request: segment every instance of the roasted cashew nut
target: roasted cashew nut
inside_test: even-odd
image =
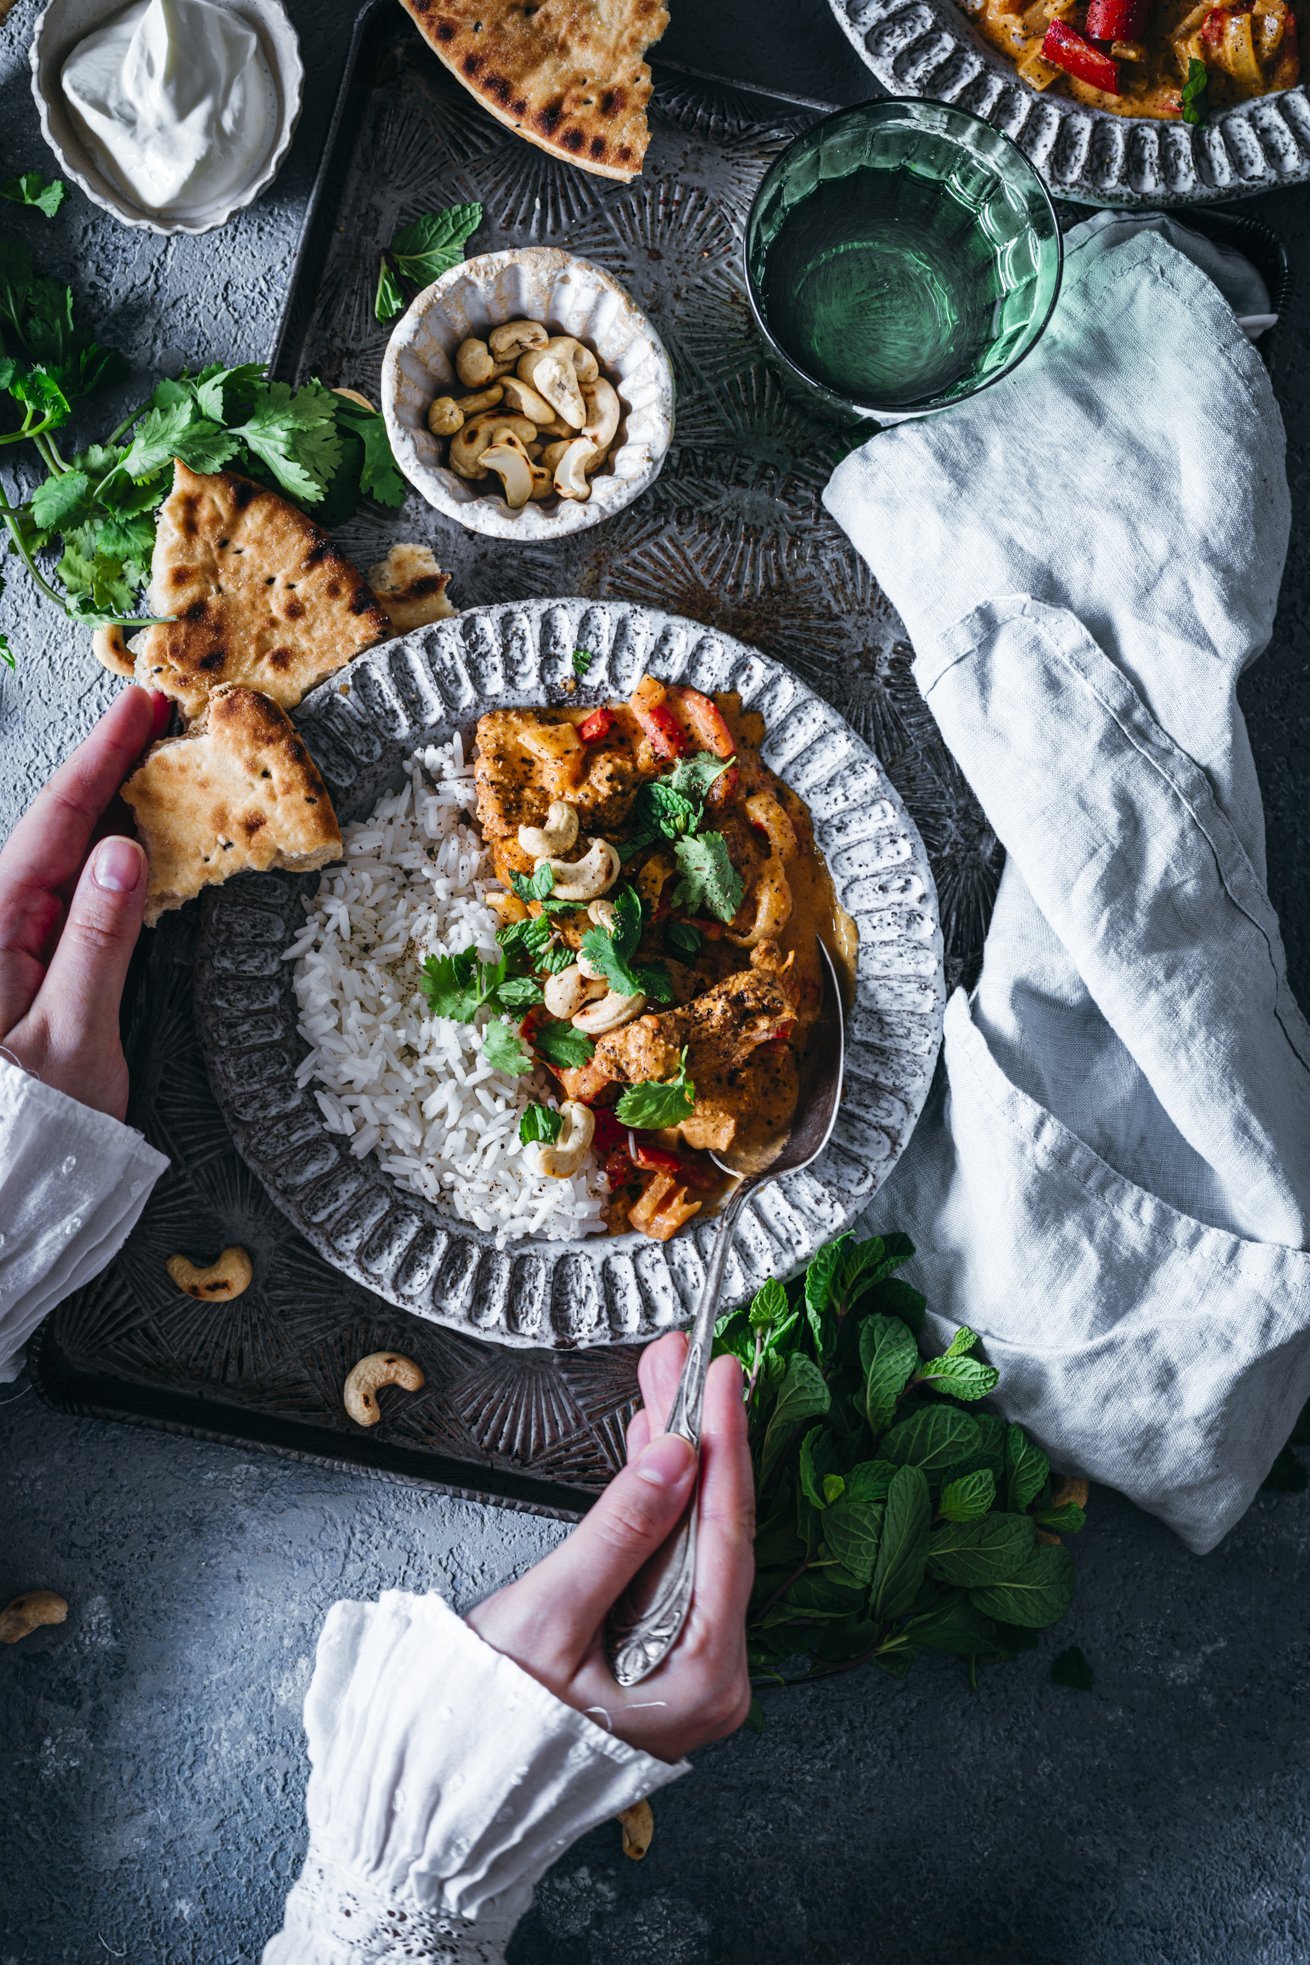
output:
[[[654,1831],[653,1813],[649,1801],[643,1800],[622,1811],[617,1818],[621,1827],[622,1849],[625,1856],[637,1861],[643,1860],[650,1848]]]
[[[574,1027],[593,1037],[598,1037],[620,1028],[643,1014],[646,1006],[646,996],[639,993],[628,997],[610,989],[602,999],[575,1014],[572,1021]]]
[[[377,1424],[381,1416],[377,1395],[382,1386],[397,1385],[412,1392],[421,1389],[425,1382],[425,1373],[415,1361],[395,1351],[384,1351],[367,1355],[352,1368],[343,1387],[343,1402],[348,1416],[360,1426],[369,1427]]]
[[[135,673],[134,660],[128,650],[121,625],[113,624],[95,630],[93,636],[93,653],[106,669],[119,676],[132,677]]]
[[[495,379],[496,363],[486,342],[477,337],[468,337],[459,345],[454,358],[454,366],[459,379],[466,389],[479,389]]]
[[[492,330],[488,337],[489,350],[496,363],[515,362],[529,351],[544,348],[550,339],[546,329],[541,323],[528,319],[518,319],[503,324]]]
[[[517,362],[517,375],[546,400],[556,414],[572,432],[580,431],[586,419],[586,408],[577,375],[570,360],[549,348],[531,350]]]
[[[550,976],[543,983],[543,999],[545,1009],[552,1018],[562,1021],[569,1021],[589,1002],[604,992],[595,979],[589,977],[580,961]]]
[[[540,502],[555,495],[555,488],[552,475],[544,469],[534,459],[532,487],[529,496],[532,501]]]
[[[583,427],[583,435],[589,438],[598,450],[606,452],[616,436],[621,416],[621,403],[616,391],[607,380],[598,377],[593,383],[584,383],[582,392],[588,416]]]
[[[554,1178],[567,1178],[577,1172],[592,1142],[594,1131],[594,1116],[589,1106],[577,1101],[565,1100],[560,1107],[563,1124],[555,1143],[536,1142],[531,1149],[534,1170],[542,1175]]]
[[[529,419],[505,414],[496,408],[466,421],[462,428],[450,438],[448,460],[453,472],[467,478],[475,478],[483,474],[483,454],[490,448],[501,443],[507,435],[515,438],[522,446],[536,438],[536,427]]]
[[[550,800],[545,822],[543,827],[519,826],[517,837],[520,848],[537,860],[566,853],[577,841],[579,825],[576,809],[564,800]]]
[[[590,440],[583,436],[560,446],[561,453],[553,466],[553,481],[555,489],[561,497],[583,502],[590,497],[590,485],[587,474],[600,460],[600,454]]]
[[[516,375],[508,376],[500,386],[506,406],[512,412],[525,416],[540,426],[553,421],[555,412],[550,404],[533,388]]]
[[[511,511],[520,509],[531,499],[537,474],[533,462],[521,441],[508,435],[498,435],[497,440],[483,451],[481,461],[483,471],[493,473],[500,478],[506,503]]]
[[[446,395],[437,398],[430,404],[426,418],[427,428],[432,435],[439,438],[450,437],[462,429],[465,421],[465,414],[454,397]]]
[[[0,1613],[0,1643],[16,1643],[40,1627],[62,1624],[68,1615],[68,1605],[65,1599],[52,1590],[38,1589],[18,1595]]]
[[[599,363],[593,351],[584,343],[572,336],[557,336],[549,339],[545,345],[548,351],[571,363],[574,372],[580,384],[594,383],[599,375]]]
[[[591,901],[587,908],[588,917],[593,924],[612,933],[616,912],[614,903],[603,898]]]
[[[563,901],[585,902],[604,894],[617,880],[621,865],[619,853],[608,841],[598,836],[592,838],[583,857],[573,863],[553,857],[539,861],[536,871],[543,865],[550,868],[554,881],[551,897]]]
[[[231,1300],[243,1294],[252,1281],[253,1268],[249,1254],[241,1247],[231,1246],[224,1250],[215,1262],[207,1267],[197,1265],[184,1255],[176,1254],[167,1258],[166,1269],[176,1286],[199,1301]]]

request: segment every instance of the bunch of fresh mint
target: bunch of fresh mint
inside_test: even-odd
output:
[[[903,1235],[857,1240],[847,1235],[820,1250],[801,1279],[788,1286],[773,1280],[719,1323],[715,1349],[736,1355],[747,1371],[751,1445],[757,1486],[756,1580],[747,1623],[751,1665],[756,1681],[797,1681],[870,1663],[901,1678],[922,1650],[956,1653],[976,1665],[1010,1657],[1066,1611],[1072,1598],[1072,1559],[1060,1538],[1083,1527],[1084,1509],[1052,1487],[1048,1459],[1020,1427],[976,1406],[995,1388],[999,1374],[972,1355],[977,1338],[964,1328],[941,1357],[921,1354],[924,1298],[893,1273],[914,1251]]]
[[[59,436],[81,403],[128,373],[122,357],[85,334],[75,322],[73,290],[36,270],[25,245],[0,238],[0,396],[12,409],[11,426],[0,431],[0,446],[31,445],[43,474],[26,499],[12,498],[0,483],[0,517],[10,550],[23,560],[38,588],[71,618],[91,625],[140,623],[139,596],[148,578],[157,510],[171,486],[174,457],[203,473],[231,465],[279,489],[329,523],[346,516],[364,496],[395,508],[405,496],[381,416],[312,380],[297,388],[267,379],[264,364],[213,367],[160,382],[104,441],[64,453]],[[29,176],[14,182],[36,203],[41,189]],[[13,664],[7,642],[0,634],[0,657]]]

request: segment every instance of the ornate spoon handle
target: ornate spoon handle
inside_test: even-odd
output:
[[[612,1673],[619,1684],[629,1686],[640,1683],[660,1665],[679,1637],[690,1607],[694,1585],[699,1495],[695,1492],[677,1529],[638,1575],[611,1612],[606,1631],[606,1652]],[[750,1182],[740,1182],[718,1219],[718,1232],[690,1330],[688,1352],[664,1431],[681,1434],[699,1449],[705,1382],[712,1351],[716,1307],[720,1299],[722,1278],[739,1210]]]

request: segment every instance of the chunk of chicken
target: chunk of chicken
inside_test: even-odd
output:
[[[488,841],[515,836],[520,825],[542,826],[552,799],[563,799],[576,809],[582,831],[611,833],[621,827],[630,813],[640,776],[623,726],[616,722],[608,740],[593,745],[582,742],[575,726],[586,712],[503,710],[486,713],[478,722],[475,773],[478,824]]]

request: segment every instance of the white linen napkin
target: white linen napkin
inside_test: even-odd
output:
[[[912,1143],[870,1212],[869,1225],[904,1228],[918,1246],[912,1270],[938,1327],[974,1326],[1002,1375],[1002,1403],[1061,1464],[1109,1484],[1166,1520],[1193,1550],[1209,1550],[1246,1508],[1310,1392],[1310,1033],[1290,993],[1277,920],[1267,894],[1261,797],[1235,691],[1238,674],[1268,643],[1290,526],[1282,424],[1265,369],[1213,280],[1159,234],[1094,220],[1069,235],[1063,295],[1042,343],[1010,378],[947,413],[882,432],[837,467],[825,499],[900,612],[914,645],[919,686],[1008,855],[976,991],[948,1004],[942,1068]]]

